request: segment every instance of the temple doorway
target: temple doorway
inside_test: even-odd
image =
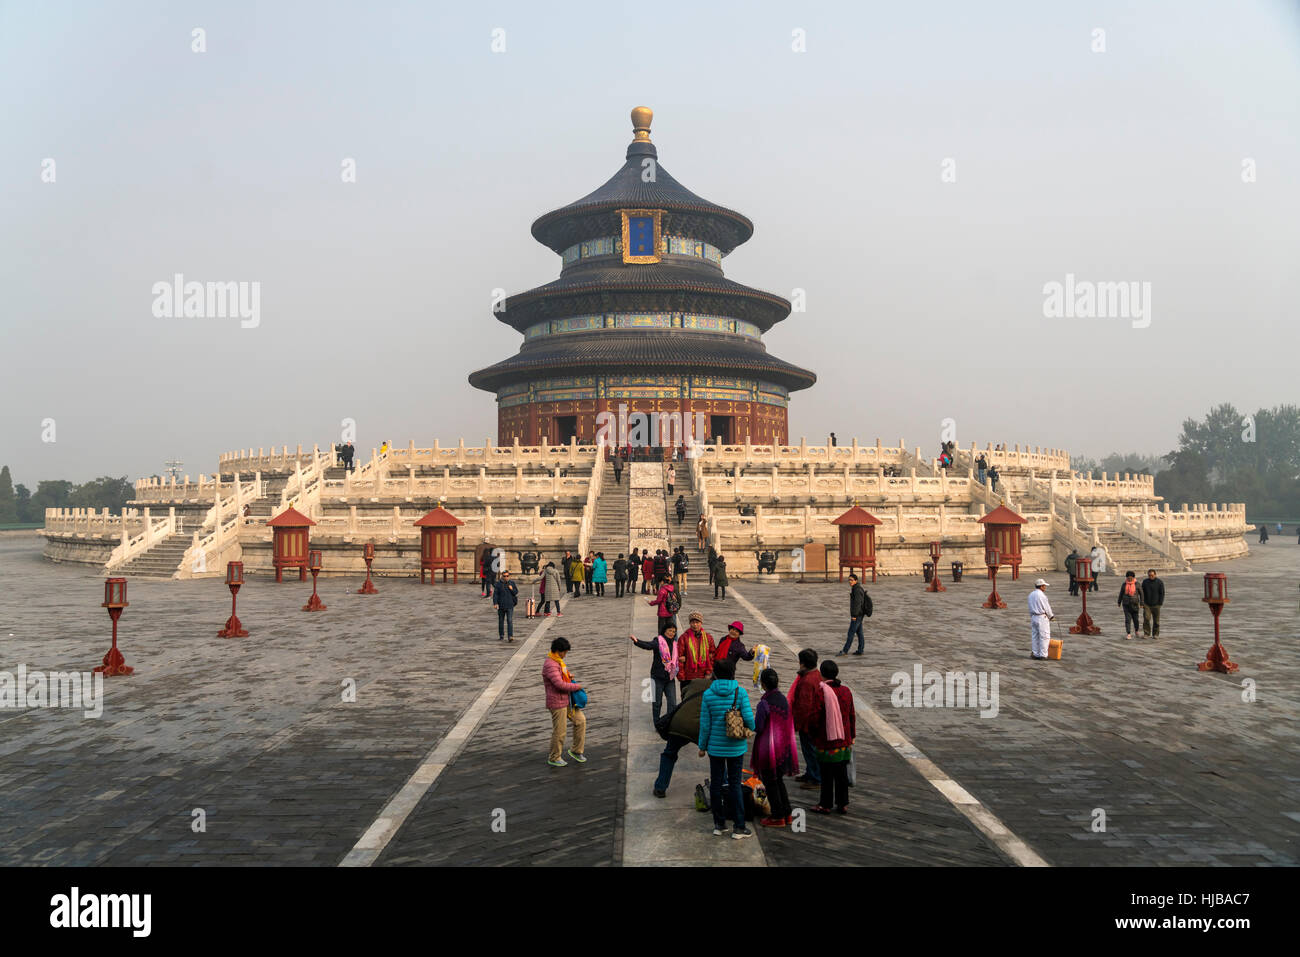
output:
[[[558,416],[555,418],[558,440],[558,444],[568,444],[570,440],[577,437],[577,415],[572,416]]]
[[[733,416],[725,415],[712,415],[710,421],[710,439],[719,441],[725,445],[733,444],[735,440],[733,433]]]

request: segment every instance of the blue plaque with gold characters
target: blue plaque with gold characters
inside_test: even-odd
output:
[[[619,211],[622,218],[622,240],[623,262],[629,264],[660,263],[661,241],[661,210],[626,209]]]

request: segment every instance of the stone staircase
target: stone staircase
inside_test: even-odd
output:
[[[604,470],[600,492],[597,500],[595,521],[589,537],[589,550],[603,553],[610,566],[620,553],[627,554],[630,546],[630,532],[629,481],[628,470],[624,468],[622,484],[616,484],[612,462],[607,462],[602,465]]]
[[[263,476],[263,488],[264,494],[262,498],[250,501],[250,515],[262,523],[273,517],[279,510],[279,505],[282,491],[288,483],[291,475],[283,475]]]
[[[1129,570],[1135,571],[1139,580],[1145,578],[1147,568],[1154,568],[1159,572],[1180,572],[1185,570],[1184,566],[1124,532],[1098,530],[1097,535],[1107,556],[1107,572],[1122,576]]]
[[[193,539],[193,531],[186,531],[171,534],[159,541],[147,550],[110,573],[115,577],[155,579],[170,579],[177,570],[180,562]]]

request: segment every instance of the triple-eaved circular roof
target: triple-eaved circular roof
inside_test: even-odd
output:
[[[494,317],[523,332],[538,321],[617,313],[680,313],[734,318],[752,323],[763,333],[788,315],[792,306],[785,298],[726,279],[715,261],[664,252],[657,263],[625,263],[619,253],[584,258],[564,265],[559,279],[511,297]],[[743,373],[796,390],[814,385],[816,374],[769,355],[761,342],[736,335],[715,335],[691,330],[621,329],[606,327],[585,332],[546,336],[524,343],[517,355],[469,375],[470,385],[490,391],[546,373],[675,371]],[[633,113],[634,136],[622,168],[601,187],[579,200],[540,216],[532,226],[533,237],[560,255],[577,244],[622,234],[621,209],[655,210],[661,213],[660,234],[704,241],[725,256],[753,235],[753,223],[742,214],[699,197],[676,181],[658,162],[657,151],[649,139],[651,111],[639,106]]]

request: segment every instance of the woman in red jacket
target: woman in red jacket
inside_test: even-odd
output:
[[[648,548],[643,554],[642,569],[642,594],[648,594],[654,574],[654,561]]]

